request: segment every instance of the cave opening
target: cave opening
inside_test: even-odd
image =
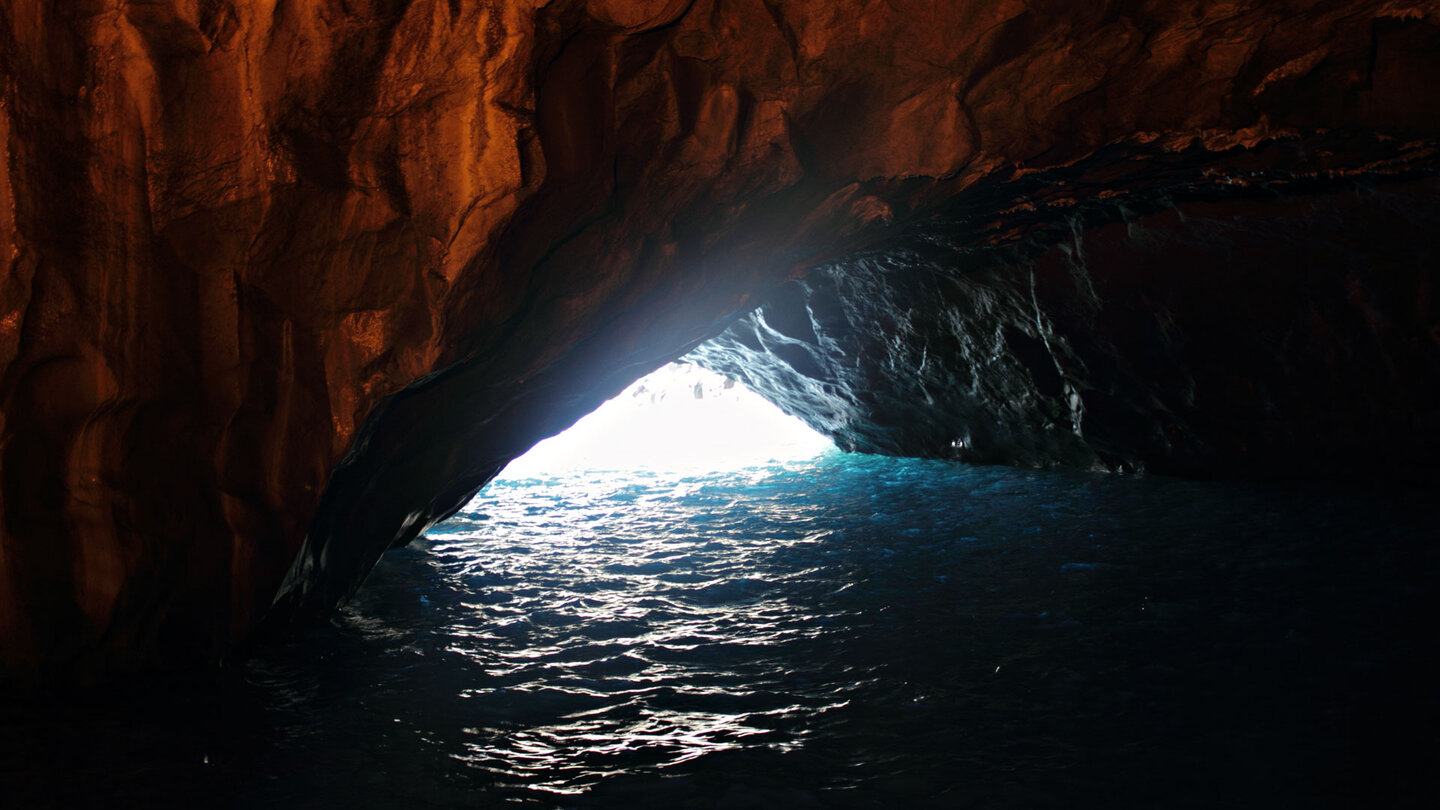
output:
[[[834,446],[830,440],[733,379],[681,360],[666,365],[638,380],[560,434],[542,441],[523,455],[509,463],[492,484],[572,474],[597,474],[647,471],[655,473],[714,472],[809,459]]]

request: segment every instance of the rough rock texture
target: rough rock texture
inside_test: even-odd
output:
[[[283,608],[326,608],[352,590],[385,547],[406,541],[465,501],[505,461],[658,364],[695,346],[781,280],[907,234],[910,222],[963,222],[967,233],[1007,244],[1090,201],[1197,182],[1253,193],[1257,180],[1378,182],[1435,172],[1440,119],[1440,4],[1391,0],[1077,3],[1048,0],[835,3],[830,0],[560,0],[535,4],[410,0],[160,0],[156,2],[10,0],[0,7],[0,609],[0,670],[83,678],[117,670],[214,661],[252,630],[279,592]],[[1083,167],[1084,183],[1065,190],[1044,185],[1069,167]],[[1097,438],[1081,451],[1126,457]]]
[[[1440,184],[1432,180],[1290,196],[1273,190],[1249,199],[1167,201],[1159,210],[1145,211],[1143,200],[1109,201],[1003,248],[967,233],[959,223],[933,223],[791,282],[762,306],[687,357],[694,362],[740,379],[848,450],[1029,466],[1065,466],[1191,474],[1365,475],[1412,473],[1432,464],[1440,439]]]

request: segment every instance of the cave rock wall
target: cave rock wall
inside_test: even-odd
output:
[[[1181,169],[1245,189],[1254,178],[1390,178],[1434,171],[1440,123],[1440,8],[1431,0],[1173,2],[718,0],[561,0],[486,4],[438,0],[7,0],[0,11],[0,672],[71,679],[219,661],[267,615],[331,607],[355,588],[380,554],[453,511],[506,462],[652,368],[694,347],[783,281],[890,240],[935,217],[996,219],[984,238],[1013,243],[1005,223],[1171,181]],[[1116,455],[1095,435],[1016,460]],[[1086,183],[1059,191],[1035,181],[1083,164]]]
[[[1278,191],[1227,200],[1167,200],[1159,207],[1136,198],[1088,208],[1005,248],[974,245],[955,223],[933,223],[787,283],[764,305],[689,356],[699,364],[741,380],[850,451],[1040,467],[1058,466],[1203,475],[1366,476],[1412,474],[1430,465],[1440,446],[1440,183],[1429,181],[1286,195]]]

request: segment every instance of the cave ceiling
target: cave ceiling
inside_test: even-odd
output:
[[[650,370],[723,332],[698,358],[739,376],[852,449],[999,463],[1212,474],[1422,463],[1437,448],[1436,175],[1440,128],[1440,2],[1179,2],[700,0],[480,3],[433,0],[73,2],[11,0],[0,9],[0,570],[0,663],[7,672],[75,677],[218,661],[270,615],[328,609],[353,591],[379,555],[457,509],[504,464]]]

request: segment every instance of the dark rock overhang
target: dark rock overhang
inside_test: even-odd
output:
[[[690,360],[743,381],[848,450],[1035,467],[1057,466],[1211,476],[1361,477],[1423,475],[1440,445],[1440,345],[1436,341],[1436,267],[1440,267],[1440,181],[1429,179],[1383,183],[1368,181],[1297,193],[1166,195],[1162,207],[1132,197],[1091,204],[1007,247],[957,241],[954,223],[936,222],[790,281],[763,305],[690,355]]]

